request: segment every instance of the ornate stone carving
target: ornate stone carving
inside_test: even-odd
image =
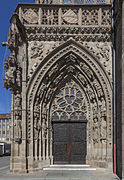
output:
[[[47,138],[47,128],[48,130],[47,126],[47,122],[45,118],[43,118],[42,125],[43,136],[43,140],[46,140]]]
[[[48,138],[51,130],[50,129],[49,109],[48,109],[52,102],[55,92],[59,92],[58,90],[64,82],[69,78],[71,79],[73,77],[82,89],[82,94],[85,93],[85,102],[83,111],[85,116],[88,120],[88,129],[87,133],[88,143],[93,144],[93,148],[101,147],[102,146],[106,146],[109,138],[107,133],[105,138],[105,126],[103,120],[103,126],[100,126],[101,122],[101,117],[105,118],[107,123],[109,124],[107,114],[106,112],[107,106],[112,106],[110,101],[106,103],[107,99],[110,95],[108,92],[109,87],[105,85],[107,83],[103,76],[104,72],[100,69],[102,66],[98,64],[97,60],[92,60],[93,55],[89,53],[88,56],[86,52],[89,50],[81,48],[81,44],[79,44],[79,48],[77,48],[78,45],[73,43],[69,45],[68,41],[68,46],[62,45],[59,48],[58,48],[60,52],[53,53],[51,58],[47,61],[46,59],[45,63],[41,63],[43,68],[37,72],[37,76],[35,80],[31,85],[33,89],[30,89],[30,95],[28,100],[29,104],[33,103],[32,100],[33,94],[36,93],[35,95],[40,99],[41,109],[41,119],[42,123],[41,127],[42,135],[42,148],[46,146],[47,141],[53,143],[50,141],[51,137]],[[53,114],[53,118],[57,117],[67,119],[66,114],[56,111],[56,107],[55,105],[59,104],[59,107],[63,102],[57,103],[62,97],[57,94],[55,97],[55,103],[53,103],[52,110]],[[28,123],[30,127],[31,122],[31,110],[32,112],[31,105],[29,111]],[[70,119],[74,117],[76,118],[80,118],[81,113],[73,114],[72,112]],[[34,131],[36,135],[34,137],[38,136],[37,125],[34,125]],[[29,126],[28,130],[28,137],[31,138],[31,130]],[[66,107],[71,109],[70,104]],[[69,76],[70,73],[73,76]],[[62,112],[68,112],[66,110]],[[109,114],[111,110],[107,113]],[[104,150],[106,154],[106,150],[104,149]],[[37,68],[40,69],[40,66]],[[37,122],[38,125],[38,117]],[[66,86],[63,87],[66,88]]]
[[[51,40],[58,41],[67,41],[70,37],[74,37],[72,38],[75,39],[75,40],[85,42],[83,41],[100,42],[98,41],[105,42],[110,42],[111,40],[111,28],[109,27],[62,27],[64,26],[58,27],[31,27],[27,26],[25,27],[26,29],[27,37],[29,41],[36,41],[34,40],[41,41],[53,41]]]
[[[89,49],[91,53],[93,53],[98,60],[103,66],[106,70],[111,79],[112,79],[112,55],[111,44],[110,44],[106,42],[107,43],[101,43],[103,42],[99,43],[97,43],[93,42],[95,43],[89,42],[90,43],[85,42],[87,43],[83,43],[84,46]]]
[[[9,88],[13,91],[20,90],[21,86],[21,75],[22,77],[21,72],[21,68],[19,64],[20,63],[17,63],[16,59],[14,54],[13,54],[8,57],[8,61],[5,61],[4,68],[6,69],[5,78],[3,82],[4,83],[4,87],[8,89]]]
[[[100,126],[100,139],[103,144],[107,143],[106,142],[107,136],[107,126],[106,117],[101,117]]]
[[[22,111],[21,113],[22,107],[22,100],[21,95],[19,91],[18,90],[14,96],[14,108],[15,106],[14,111],[14,139],[16,143],[21,143],[22,137]]]
[[[39,113],[35,112],[34,113],[34,138],[36,141],[39,137],[40,128],[41,128],[39,123],[40,123],[39,117],[40,119]]]
[[[37,140],[38,140],[39,136],[39,133],[41,129],[40,114],[40,100],[38,96],[37,96],[35,101],[34,110],[34,114],[33,119],[34,123],[33,121],[34,133],[33,131],[34,135],[34,139]]]
[[[89,84],[87,84],[86,89],[87,94],[88,94],[91,101],[93,101],[94,97],[95,99],[95,94],[93,90]]]
[[[41,56],[43,52],[43,46],[42,42],[40,43],[39,41],[39,43],[35,41],[36,42],[32,42],[30,50],[31,59],[37,59],[37,57],[40,61],[42,58],[42,56]]]
[[[98,118],[96,116],[93,120],[93,143],[96,144],[97,144],[99,139],[98,134],[99,129],[98,126]]]
[[[104,9],[103,7],[102,12],[102,19],[101,24],[104,25],[110,25],[111,23],[111,10],[109,9]]]
[[[85,64],[81,62],[80,61],[80,66],[82,69],[88,76],[91,80],[92,81],[93,81],[95,77],[94,78],[94,74],[89,67]]]
[[[17,35],[15,28],[13,31],[12,28],[9,29],[8,38],[8,47],[11,51],[16,48],[17,42],[17,38],[18,40]]]
[[[15,52],[17,53],[18,49],[18,46],[22,44],[22,42],[25,38],[26,35],[24,31],[25,31],[24,28],[21,23],[16,13],[15,16],[14,14],[11,20],[12,25],[9,30],[8,37],[8,47],[12,53]]]
[[[82,11],[82,25],[98,25],[98,10],[96,9],[91,9],[93,10],[89,9],[85,9],[83,10]]]
[[[56,8],[52,9],[44,8],[42,10],[42,22],[40,22],[44,25],[58,25],[58,8]]]
[[[75,15],[75,12],[71,9],[70,9],[66,11],[62,16],[63,21],[68,24],[77,24],[78,22],[78,17],[76,13]]]
[[[29,24],[37,24],[38,22],[38,16],[37,11],[30,8],[30,9],[25,10],[25,13],[24,11],[22,16],[24,20],[25,21]]]
[[[22,18],[24,19],[24,23],[25,25],[25,21],[29,24],[37,24],[38,22],[38,17],[40,14],[40,21],[39,23],[43,25],[61,25],[59,24],[66,25],[81,25],[86,26],[90,25],[95,26],[103,25],[105,26],[109,26],[111,22],[111,12],[110,7],[103,8],[99,7],[100,8],[94,6],[94,8],[90,7],[87,8],[85,5],[85,9],[83,6],[79,8],[80,7],[76,7],[75,9],[75,6],[70,8],[66,5],[60,7],[58,6],[53,5],[52,8],[48,8],[47,6],[42,7],[41,5],[40,10],[39,12],[39,7],[35,6],[30,8],[25,5],[23,8]],[[81,24],[78,23],[81,22]]]
[[[45,90],[44,88],[44,91],[41,87],[42,91],[43,92],[39,91],[38,94],[41,92],[42,95],[40,97],[44,102],[45,103],[43,107],[42,108],[43,113],[47,112],[44,108],[46,107],[48,103],[50,103],[51,100],[54,92],[55,90],[54,88],[57,87],[60,81],[61,83],[64,72],[58,76],[57,76],[55,80],[53,80],[55,75],[57,75],[57,70],[59,73],[59,69],[64,66],[63,62],[67,65],[68,65],[69,62],[72,65],[67,67],[66,70],[70,69],[70,67],[73,67],[71,71],[67,71],[68,73],[73,72],[73,76],[77,75],[77,79],[79,79],[82,84],[86,94],[87,94],[89,101],[90,99],[90,104],[92,104],[93,118],[98,120],[94,120],[93,130],[94,130],[93,140],[94,144],[98,143],[98,142],[100,139],[98,132],[100,127],[99,128],[97,121],[99,121],[98,114],[100,111],[100,115],[105,117],[106,119],[106,104],[104,98],[103,100],[104,94],[104,93],[100,83],[99,82],[96,78],[96,76],[94,72],[90,69],[88,65],[87,66],[84,62],[80,62],[78,58],[72,53],[72,55],[70,52],[70,55],[65,56],[62,60],[57,63],[59,64],[54,65],[54,67],[49,70],[49,72],[47,69],[47,65],[45,70],[45,67],[44,70],[46,73],[48,71],[48,73],[47,74],[44,78],[43,82],[47,85]],[[84,74],[85,72],[85,79],[84,76],[80,73],[75,73],[76,70],[74,66],[76,65]],[[92,126],[89,121],[89,139],[91,139],[91,131]],[[53,89],[47,89],[47,86],[52,87]],[[89,80],[88,82],[87,78],[89,79],[92,85],[90,85]],[[46,121],[46,117],[43,117],[44,121]],[[47,94],[45,98],[43,94]],[[106,142],[106,139],[104,139],[104,143]],[[70,51],[72,52],[70,48],[69,46]],[[52,82],[51,84],[50,86],[50,82]],[[45,135],[47,132],[47,131],[43,131],[46,132]],[[62,52],[66,53],[65,51]],[[53,62],[56,60],[54,59],[55,60],[51,62]],[[86,58],[86,56],[83,57]],[[91,118],[90,115],[89,118]],[[101,141],[102,142],[103,144],[103,141]],[[54,83],[54,87],[53,85]]]
[[[43,42],[36,41],[33,41],[29,42],[28,52],[29,56],[29,64],[28,73],[29,71],[28,76],[28,81],[33,74],[40,63],[43,59],[45,57],[50,54],[50,52],[54,50],[54,49],[60,45],[60,42],[54,43],[56,42],[52,42],[49,44],[47,44],[42,41]]]
[[[108,115],[106,114],[106,110],[107,108],[106,107],[106,103],[104,98],[102,97],[100,101],[99,102],[99,107],[101,115],[101,117]]]
[[[20,144],[21,143],[22,133],[22,127],[21,122],[18,118],[16,121],[15,119],[14,130],[14,138],[15,142]]]
[[[15,102],[14,100],[16,108],[21,108],[21,103],[22,101],[21,96],[17,90],[17,92],[15,96]]]
[[[95,117],[98,113],[98,106],[96,100],[94,98],[92,106],[93,116]]]

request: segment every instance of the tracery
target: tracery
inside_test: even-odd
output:
[[[59,93],[55,96],[55,99],[52,106],[52,120],[65,120],[63,121],[70,120],[84,120],[86,117],[86,105],[85,98],[84,98],[82,93],[80,89],[76,83],[72,80],[70,82],[66,83],[65,87],[61,88]]]

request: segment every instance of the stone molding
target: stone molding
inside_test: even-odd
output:
[[[66,41],[71,37],[77,41],[98,42],[111,42],[111,28],[107,27],[33,27],[25,26],[27,35],[27,40],[30,41],[35,41],[33,40],[40,41]]]

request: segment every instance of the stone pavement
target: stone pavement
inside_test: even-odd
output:
[[[24,179],[39,180],[118,180],[120,179],[107,169],[96,168],[96,170],[44,170],[32,173],[24,174],[15,174],[8,172],[4,174],[0,175],[0,180],[4,180],[9,179],[7,180],[12,180],[16,178],[18,180]]]

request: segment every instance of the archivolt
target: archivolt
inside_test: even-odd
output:
[[[111,144],[111,118],[112,104],[111,106],[112,93],[111,84],[108,77],[105,72],[101,64],[83,47],[79,44],[73,41],[74,40],[70,40],[65,43],[52,52],[49,56],[45,58],[43,62],[39,66],[33,76],[29,84],[27,92],[28,96],[28,120],[27,124],[28,128],[28,138],[33,140],[35,138],[34,126],[37,132],[40,128],[40,127],[44,126],[48,126],[47,122],[48,118],[48,114],[50,105],[56,93],[60,88],[62,83],[69,81],[69,79],[73,79],[82,88],[86,98],[89,110],[93,111],[92,117],[93,121],[101,117],[106,117],[107,128],[106,133],[106,140]],[[97,141],[94,136],[94,143],[97,143]],[[105,138],[101,137],[101,141],[105,139]],[[43,124],[41,124],[41,119],[42,121]],[[90,112],[89,115],[90,117]],[[39,121],[40,118],[40,123]]]

